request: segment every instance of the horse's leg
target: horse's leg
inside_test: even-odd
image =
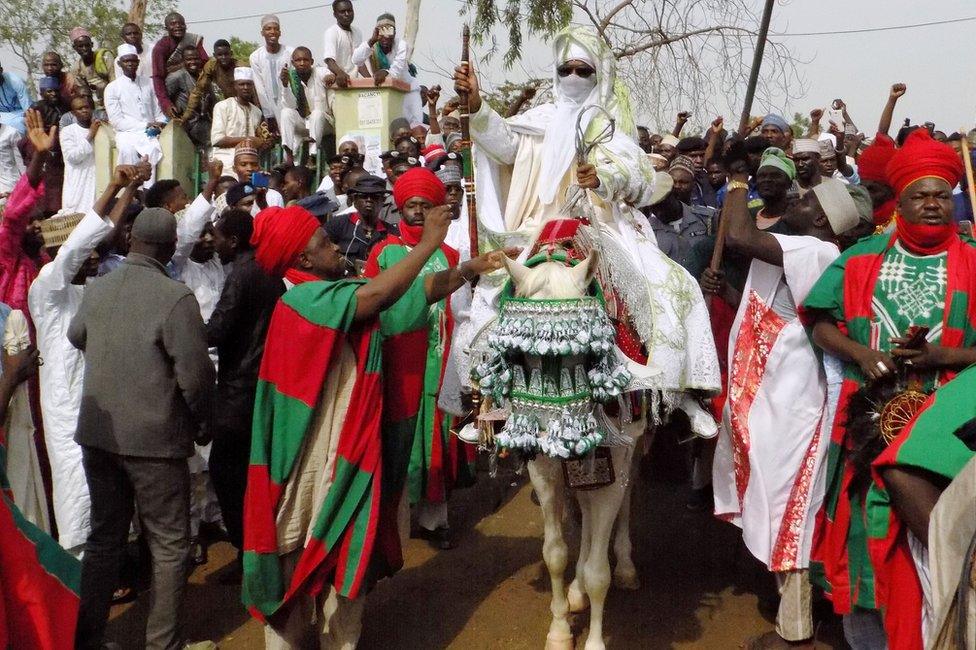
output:
[[[611,580],[611,575],[608,555],[610,538],[625,493],[624,476],[618,476],[614,484],[594,492],[589,496],[590,526],[590,543],[588,557],[584,568],[585,590],[590,600],[590,623],[585,650],[605,650],[602,631],[604,604]],[[614,467],[628,468],[632,450],[631,446],[612,448]]]
[[[589,495],[585,492],[577,492],[576,497],[581,513],[581,518],[579,550],[575,576],[568,589],[568,598],[570,611],[576,613],[585,611],[589,607],[585,589],[585,563],[590,551],[591,524],[590,509],[588,499]]]
[[[529,475],[541,507],[544,525],[543,558],[550,575],[552,594],[550,609],[553,617],[546,641],[546,650],[573,650],[573,636],[568,620],[568,605],[564,575],[567,563],[568,549],[562,532],[563,491],[559,462],[540,456],[528,463]]]
[[[630,523],[631,503],[634,482],[636,478],[640,460],[641,440],[638,439],[634,447],[629,450],[628,454],[629,458],[625,461],[629,474],[623,478],[626,482],[624,495],[616,521],[614,543],[614,552],[616,559],[616,563],[613,574],[613,585],[619,588],[630,590],[635,590],[639,588],[640,584],[636,568],[632,558],[632,545],[630,533]]]

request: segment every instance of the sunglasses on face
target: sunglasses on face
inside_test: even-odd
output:
[[[589,67],[569,65],[564,65],[557,68],[557,74],[561,77],[566,77],[571,74],[575,74],[580,77],[585,79],[591,77],[595,72],[594,68]]]

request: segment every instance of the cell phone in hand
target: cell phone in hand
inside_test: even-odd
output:
[[[251,183],[252,187],[257,188],[269,188],[270,177],[268,173],[257,171],[252,173],[251,179]]]

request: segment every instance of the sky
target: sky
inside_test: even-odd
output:
[[[891,83],[905,82],[909,90],[898,104],[893,125],[910,116],[914,124],[930,120],[947,132],[976,124],[976,87],[970,37],[976,30],[976,3],[971,0],[943,0],[926,4],[904,0],[777,0],[773,13],[771,34],[832,33],[813,36],[773,36],[793,47],[802,62],[798,69],[803,80],[802,97],[790,105],[754,106],[753,115],[772,109],[790,117],[796,111],[807,113],[814,107],[825,107],[836,96],[844,99],[856,124],[870,135],[874,132]],[[414,62],[421,70],[421,83],[449,85],[449,80],[439,70],[450,69],[459,56],[463,3],[458,0],[422,0],[421,19]],[[259,17],[270,9],[267,0],[236,0],[232,3],[181,0],[180,7],[192,31],[203,35],[208,48],[216,39],[233,35],[260,42]],[[318,60],[322,49],[322,31],[334,21],[326,0],[280,0],[270,3],[281,19],[284,44],[310,46]],[[523,62],[506,71],[498,55],[480,70],[488,85],[552,75],[550,47],[538,39],[529,39],[523,49]],[[402,25],[404,0],[356,0],[356,25],[366,34],[378,14],[391,10]],[[849,34],[836,34],[842,31],[925,23],[936,21],[955,21],[943,25]],[[8,52],[0,48],[0,56],[8,69],[18,69]],[[737,115],[741,108],[725,107],[725,116]],[[497,30],[501,46],[505,45],[503,30]],[[754,0],[758,13],[763,1]]]

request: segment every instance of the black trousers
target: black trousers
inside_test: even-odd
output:
[[[113,593],[117,587],[121,561],[136,503],[152,558],[153,577],[146,636],[146,648],[171,650],[182,647],[181,608],[188,573],[189,541],[190,481],[187,460],[122,456],[91,447],[82,447],[82,458],[91,500],[91,527],[82,562],[81,595],[76,648],[100,648],[107,621]]]
[[[216,424],[209,461],[210,476],[221,510],[224,525],[228,533],[229,541],[240,551],[243,547],[243,513],[250,453],[251,433],[250,429],[231,428],[224,425]]]

